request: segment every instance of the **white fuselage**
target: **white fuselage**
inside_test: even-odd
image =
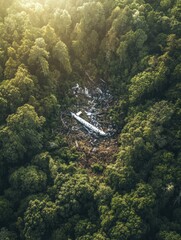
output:
[[[94,126],[88,122],[77,115],[76,114],[71,112],[71,115],[78,121],[83,124],[83,125],[96,133],[97,133],[101,136],[106,136],[107,134],[103,131]]]

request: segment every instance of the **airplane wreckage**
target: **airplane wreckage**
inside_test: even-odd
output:
[[[107,133],[106,133],[102,130],[99,129],[85,120],[79,116],[82,112],[79,112],[76,114],[72,112],[71,111],[71,116],[73,117],[79,122],[85,126],[85,128],[89,129],[90,131],[95,132],[95,133],[100,135],[101,136],[107,136]]]
[[[103,108],[105,112],[107,110],[108,110],[110,106],[110,102],[112,101],[112,97],[108,90],[102,90],[98,87],[96,88],[92,88],[90,91],[88,88],[84,87],[80,87],[78,83],[72,88],[73,93],[75,96],[76,101],[75,102],[75,107],[78,109],[82,108],[82,111],[75,113],[74,112],[70,110],[70,113],[73,118],[77,120],[77,122],[81,123],[88,133],[95,136],[105,137],[109,137],[113,135],[115,131],[111,123],[104,124],[107,130],[106,132],[103,131],[101,125],[104,120],[101,120],[101,124],[99,122],[97,119],[100,115],[104,118],[104,113],[99,114],[101,113]],[[83,110],[84,111],[90,120],[86,121],[83,117],[80,117],[80,113],[81,115]]]

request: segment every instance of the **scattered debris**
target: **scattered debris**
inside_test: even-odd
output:
[[[75,144],[76,148],[80,147],[79,146],[77,141],[76,139]]]
[[[71,147],[75,146],[77,150],[82,153],[82,158],[78,163],[87,168],[91,168],[91,164],[102,162],[103,165],[111,162],[115,160],[114,156],[118,149],[117,137],[116,132],[109,116],[109,110],[113,104],[113,98],[109,91],[105,86],[105,82],[103,87],[99,86],[89,89],[85,86],[81,87],[78,83],[72,88],[72,93],[75,98],[75,103],[68,115],[66,111],[66,113],[61,115],[61,120],[63,128],[62,132],[69,131],[66,135],[67,137],[67,141]],[[70,112],[73,117],[72,119],[70,116]],[[65,125],[69,129],[65,129]],[[79,112],[76,114],[73,112]]]
[[[63,125],[66,129],[68,128],[64,121],[62,117],[62,113],[60,117],[60,118]]]
[[[82,118],[76,116],[80,114],[76,114],[72,113],[71,115],[85,126],[90,134],[94,137],[105,136],[110,136],[112,135],[116,132],[110,122],[110,120],[108,117],[108,112],[111,105],[113,99],[111,95],[108,90],[102,90],[101,87],[97,87],[94,89],[89,90],[87,87],[82,87],[77,83],[72,89],[74,95],[76,96],[77,100],[75,104],[76,109],[73,111],[77,111],[81,110],[84,114]],[[97,133],[97,136],[94,134]]]

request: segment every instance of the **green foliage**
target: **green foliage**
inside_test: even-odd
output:
[[[73,215],[71,214],[75,214],[79,213],[80,214],[91,211],[91,208],[93,208],[93,191],[94,189],[87,175],[83,174],[76,174],[71,177],[67,175],[68,179],[63,180],[57,176],[55,184],[59,178],[58,184],[58,188],[57,199],[56,203],[59,207],[59,214],[63,217],[69,217]],[[62,177],[61,174],[60,177]]]
[[[171,200],[174,194],[174,192],[179,187],[181,180],[180,162],[179,158],[175,158],[175,156],[170,152],[159,152],[153,157],[152,161],[155,165],[150,175],[150,183],[153,187],[158,199],[160,199],[159,203],[161,208],[164,208]]]
[[[99,184],[99,186],[97,190],[94,195],[94,197],[97,202],[99,206],[104,205],[109,205],[113,196],[113,190],[108,186],[104,184]]]
[[[0,141],[1,145],[0,152],[0,157],[1,161],[6,161],[6,165],[8,163],[17,163],[18,160],[23,158],[24,154],[25,154],[26,150],[21,141],[20,137],[11,131],[8,127],[3,127],[5,128],[0,129]]]
[[[92,170],[94,173],[98,173],[98,174],[103,172],[103,168],[104,170],[103,166],[97,163],[96,163],[92,165],[91,166]]]
[[[127,191],[133,188],[135,185],[137,179],[136,174],[131,166],[128,167],[124,166],[124,167],[119,164],[114,164],[108,166],[105,173],[106,179],[106,181],[111,187],[113,189],[121,192],[122,191],[126,190]]]
[[[2,119],[5,119],[7,117],[7,113],[10,113],[15,111],[17,107],[21,106],[21,105],[23,102],[23,100],[21,96],[20,90],[16,87],[12,85],[11,85],[9,81],[5,82],[0,86],[0,92],[1,100],[3,107],[1,111],[2,117]]]
[[[8,200],[2,197],[0,197],[0,222],[1,226],[3,226],[9,222],[10,221],[11,221],[12,216],[13,212],[11,204]]]
[[[0,231],[0,240],[16,240],[17,238],[16,234],[14,234],[14,233],[9,231],[5,228],[1,228]]]
[[[131,193],[130,196],[130,201],[132,202],[132,206],[135,208],[136,212],[143,216],[144,217],[149,214],[149,212],[153,206],[155,202],[155,193],[153,192],[153,188],[149,185],[140,183],[136,186],[136,190]]]
[[[28,149],[34,150],[39,149],[41,149],[41,143],[42,135],[39,131],[41,130],[42,126],[45,121],[44,117],[39,117],[35,111],[34,107],[30,106],[32,105],[25,104],[24,106],[18,108],[16,113],[8,116],[7,121],[7,127],[15,133],[17,134],[17,135],[21,140],[24,146]]]
[[[0,159],[3,159],[8,162],[17,163],[17,161],[22,159],[26,153],[32,154],[31,151],[36,154],[36,151],[40,150],[42,146],[41,142],[42,138],[42,134],[39,132],[45,120],[43,117],[39,117],[32,106],[26,104],[23,106],[18,108],[16,113],[8,116],[7,121],[7,126],[0,129],[0,138],[1,148],[0,150],[1,154]]]
[[[41,170],[44,172],[47,172],[45,173],[49,172],[49,164],[52,159],[49,153],[50,152],[43,152],[37,155],[32,159],[31,163],[36,166]]]
[[[29,65],[33,67],[35,67],[35,66],[39,68],[39,72],[40,72],[44,75],[42,76],[47,76],[49,73],[49,65],[47,60],[49,56],[49,54],[47,50],[46,49],[46,44],[43,38],[37,38],[35,41],[34,46],[31,48],[28,60]]]
[[[180,240],[181,239],[181,235],[173,231],[171,232],[164,231],[160,232],[158,239],[161,240],[170,240],[168,239],[173,240]]]
[[[71,67],[69,54],[68,51],[66,44],[61,41],[59,41],[55,46],[53,49],[53,53],[54,59],[59,61],[60,66],[60,68],[62,64],[64,70],[68,73],[71,73],[72,69]]]
[[[41,105],[41,110],[40,110],[43,115],[47,117],[47,118],[52,116],[53,115],[57,112],[58,104],[57,99],[55,95],[51,94],[51,95],[46,97],[42,99],[40,103],[42,106]]]
[[[55,30],[58,34],[59,35],[63,38],[66,37],[63,35],[67,35],[70,31],[70,27],[72,22],[71,17],[68,11],[64,9],[64,10],[57,9],[54,14],[52,21],[51,21],[53,26]]]
[[[96,229],[96,225],[91,223],[88,219],[84,219],[86,220],[81,220],[76,224],[75,229],[75,233],[76,239],[87,239],[86,236],[90,236],[91,237],[95,231]]]
[[[124,197],[118,196],[112,197],[111,208],[108,212],[103,209],[101,209],[102,213],[101,218],[102,221],[101,224],[103,228],[107,232],[111,239],[136,239],[140,238],[144,231],[143,226],[142,220],[141,219],[135,212],[134,208],[133,208],[125,201]]]
[[[149,97],[155,91],[160,91],[160,88],[166,84],[167,80],[166,74],[167,70],[167,69],[162,62],[161,65],[157,67],[153,72],[152,70],[150,71],[146,70],[133,77],[131,80],[131,85],[129,89],[130,93],[130,101],[133,102],[139,101],[139,100],[144,98],[145,97]]]
[[[32,95],[34,90],[34,82],[25,66],[21,65],[20,65],[15,75],[15,78],[11,80],[11,84],[19,89],[21,93],[22,97],[25,102],[29,99],[30,95]]]
[[[24,228],[22,233],[25,237],[25,239],[38,239],[42,239],[46,232],[46,230],[48,234],[48,229],[50,229],[51,225],[53,225],[56,220],[57,216],[57,208],[55,204],[53,202],[44,200],[43,201],[35,200],[34,201],[30,201],[29,206],[26,211],[25,213],[24,220]]]
[[[114,106],[115,107],[111,109],[109,114],[110,114],[111,119],[116,126],[120,128],[122,128],[122,126],[123,126],[125,122],[124,122],[127,112],[128,108],[128,104],[126,100],[121,100]]]
[[[181,74],[180,2],[175,0],[148,1],[142,0],[69,0],[65,1],[47,0],[30,1],[12,0],[0,0],[0,176],[0,239],[48,240],[93,240],[161,240],[180,239],[181,214],[180,210],[181,194],[180,190],[181,180],[181,130],[180,126],[181,112],[181,86],[180,82]],[[73,143],[76,137],[71,134],[67,112],[83,105],[80,99],[80,106],[75,106],[75,99],[71,95],[71,87],[77,83],[91,88],[99,85],[103,80],[113,96],[111,110],[106,114],[117,131],[114,136],[96,141],[96,144],[107,142],[107,152],[112,146],[112,138],[118,139],[118,147],[112,159],[99,153],[94,164],[95,152],[84,153],[82,149],[79,153]],[[65,124],[61,123],[60,115],[62,111],[65,117]]]
[[[46,187],[47,178],[46,174],[42,171],[37,169],[35,166],[32,165],[25,168],[23,167],[20,168],[14,172],[12,174],[10,177],[10,181],[9,179],[11,186],[15,189],[17,189],[21,192],[27,194],[27,193],[30,194],[44,191]]]
[[[120,141],[121,145],[119,154],[118,158],[125,162],[133,162],[137,170],[149,161],[149,156],[158,148],[166,146],[167,142],[166,138],[163,132],[163,126],[168,124],[173,114],[173,109],[171,104],[165,101],[161,101],[153,105],[148,111],[143,113],[141,112],[137,113],[132,119],[130,119],[128,123],[124,128],[120,136]]]

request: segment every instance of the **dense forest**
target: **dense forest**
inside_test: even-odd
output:
[[[0,199],[0,240],[160,240],[181,240],[181,93],[181,2],[176,0],[13,0],[0,0]],[[112,105],[107,114],[116,130],[114,136],[108,136],[106,142],[113,138],[117,139],[117,144],[108,159],[98,154],[97,161],[87,166],[82,164],[87,156],[70,141],[60,116],[62,111],[67,114],[74,108],[75,97],[70,90],[75,85],[94,87],[99,85],[101,78],[113,97]]]

